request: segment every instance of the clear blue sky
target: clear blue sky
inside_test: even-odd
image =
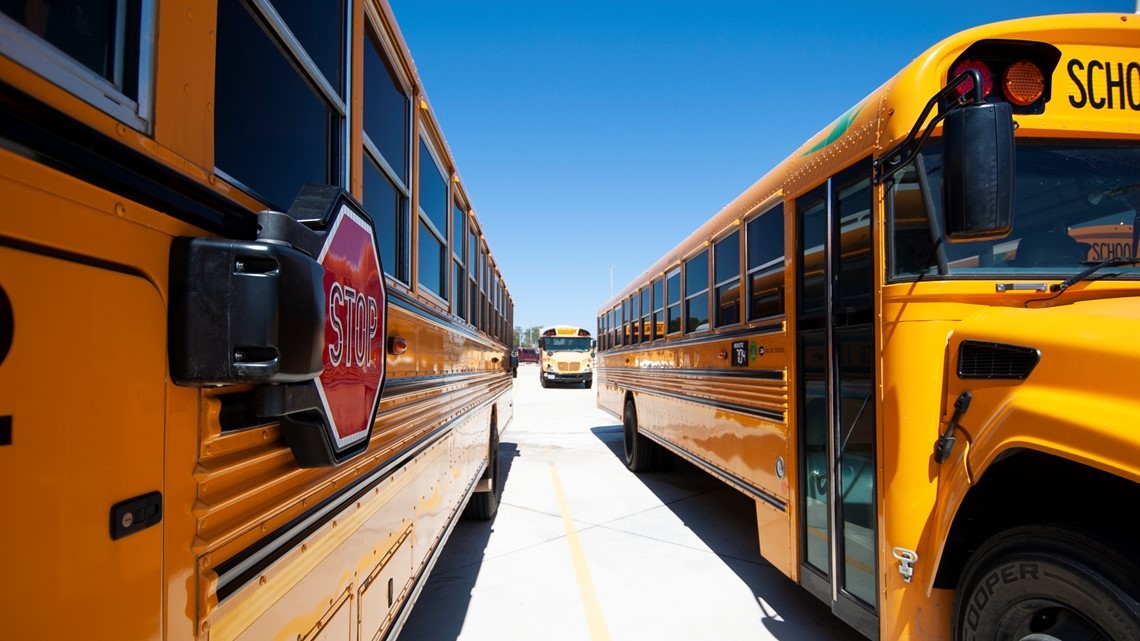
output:
[[[621,289],[762,175],[928,47],[956,31],[992,21],[1032,15],[1083,12],[1135,12],[1135,1],[965,0],[943,3],[905,1],[832,3],[807,1],[780,3],[747,0],[390,0],[462,179],[514,301],[516,326],[571,324],[595,328],[596,311],[612,294]]]

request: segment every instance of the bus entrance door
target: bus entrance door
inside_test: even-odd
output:
[[[800,486],[799,531],[801,555],[800,579],[803,586],[831,605],[833,612],[871,638],[878,638],[877,555],[875,513],[875,399],[871,217],[871,190],[868,167],[856,167],[796,200],[797,248],[797,381]]]

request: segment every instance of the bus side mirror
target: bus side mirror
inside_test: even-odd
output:
[[[943,126],[943,176],[942,199],[945,236],[950,241],[964,241],[1002,238],[1012,230],[1015,163],[1013,123],[1011,106],[1007,103],[987,103],[966,106],[947,112]]]

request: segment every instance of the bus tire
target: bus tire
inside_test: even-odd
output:
[[[632,399],[626,401],[623,417],[623,442],[624,458],[627,468],[634,472],[641,472],[653,469],[655,444],[638,431],[635,405]]]
[[[497,428],[493,420],[491,427],[488,457],[488,463],[480,480],[491,480],[491,490],[472,493],[463,515],[472,520],[486,521],[493,518],[497,513],[500,485],[499,437]]]
[[[1118,550],[1130,550],[1130,544],[1110,545],[1089,532],[1052,525],[1039,525],[1009,529],[992,537],[972,555],[964,570],[955,596],[952,638],[956,641],[969,641],[1017,639],[1065,639],[1131,641],[1140,640],[1140,574],[1136,557],[1123,554]]]
[[[540,374],[540,383],[543,388],[547,388],[548,386],[547,380],[542,376]]]

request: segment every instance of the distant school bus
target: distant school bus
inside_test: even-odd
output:
[[[651,470],[674,454],[687,459],[755,499],[761,555],[869,638],[887,640],[1140,639],[1140,550],[1129,513],[1140,501],[1140,394],[1131,374],[1140,368],[1140,275],[1136,219],[1140,186],[1140,15],[1044,16],[984,26],[951,36],[925,52],[753,185],[599,309],[598,405],[623,420],[626,464],[635,471]]]
[[[383,0],[307,3],[248,0],[144,2],[7,2],[0,4],[0,403],[0,530],[2,639],[394,639],[460,514],[489,519],[496,511],[499,437],[514,411],[507,363],[513,323],[511,298],[482,234],[390,8]]]
[[[580,383],[586,388],[592,387],[593,379],[593,360],[595,344],[588,329],[565,325],[555,325],[541,328],[539,342],[539,377],[542,388],[554,384]]]

